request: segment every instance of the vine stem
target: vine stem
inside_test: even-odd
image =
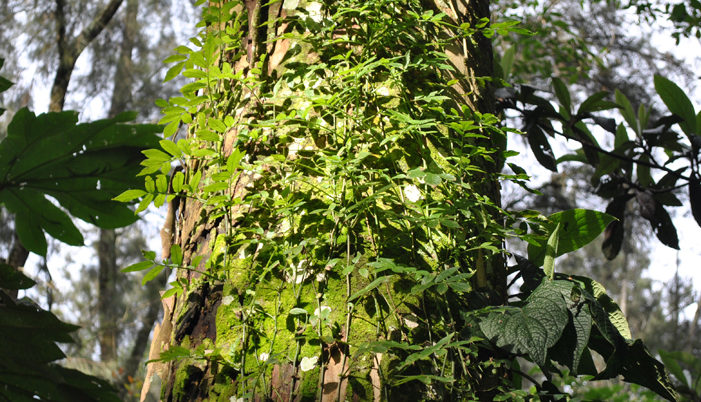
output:
[[[349,272],[346,276],[346,301],[347,305],[346,326],[345,341],[347,345],[350,337],[351,316],[353,309],[353,304],[349,302],[351,295],[351,273]],[[347,351],[343,353],[343,355],[337,393],[337,400],[340,402],[342,389],[342,383],[345,376],[345,369],[347,358]],[[347,265],[350,265],[350,229],[349,227],[346,242]]]

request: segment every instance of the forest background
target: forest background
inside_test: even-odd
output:
[[[3,75],[15,82],[14,87],[3,94],[4,124],[24,105],[35,111],[72,109],[82,111],[81,121],[110,118],[130,109],[139,111],[138,122],[156,122],[160,117],[153,101],[174,94],[183,81],[161,82],[166,69],[161,62],[176,46],[192,36],[197,10],[181,3],[130,0],[105,2],[51,1],[5,2],[0,11],[6,28],[2,33]],[[652,83],[654,75],[660,73],[691,92],[697,79],[688,63],[669,51],[660,51],[647,40],[652,34],[690,41],[698,33],[693,4],[676,5],[602,2],[580,3],[557,2],[539,3],[499,2],[493,5],[494,21],[517,20],[533,34],[495,37],[495,48],[505,81],[537,88],[553,101],[559,98],[549,79],[554,75],[565,81],[575,101],[602,90],[619,89],[634,105],[650,107],[651,122],[667,113]],[[150,332],[160,310],[158,291],[163,289],[166,277],[143,286],[132,276],[118,273],[119,269],[141,259],[141,249],[158,249],[147,244],[161,225],[154,210],[146,218],[132,226],[120,230],[83,228],[87,244],[94,244],[95,255],[85,262],[59,242],[49,242],[49,254],[26,271],[40,284],[30,294],[43,307],[82,327],[74,334],[76,343],[66,345],[66,365],[110,380],[125,395],[137,395]],[[659,246],[644,216],[631,205],[625,212],[626,232],[619,255],[610,262],[602,257],[599,243],[562,258],[558,263],[561,271],[591,276],[601,282],[620,305],[635,336],[642,338],[651,350],[685,351],[698,357],[698,308],[700,294],[688,276],[676,275],[667,283],[656,283],[647,277],[651,256],[644,251]],[[557,171],[534,179],[543,195],[534,195],[516,186],[506,189],[503,202],[507,208],[535,209],[548,213],[579,207],[604,210],[606,205],[592,197],[591,172],[584,164],[557,163]],[[57,68],[72,40],[94,27],[100,28],[75,56],[73,75]],[[533,134],[509,139],[533,149],[539,162],[548,159],[549,150]],[[16,241],[12,225],[5,225],[1,239],[9,259]],[[680,201],[679,218],[689,217],[691,208],[683,190],[673,196]],[[622,395],[631,392],[627,385],[608,385],[605,391]],[[508,102],[511,94],[508,90],[496,93]],[[561,156],[566,148],[555,146],[555,154]],[[663,29],[658,21],[673,21]],[[5,211],[3,217],[9,223],[13,218]],[[674,268],[694,262],[679,261]],[[51,96],[44,95],[50,86]],[[640,30],[628,29],[636,24]]]

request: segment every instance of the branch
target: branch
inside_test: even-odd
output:
[[[669,168],[658,164],[636,159],[615,153],[615,152],[606,150],[585,140],[568,135],[563,132],[552,131],[564,137],[578,142],[585,146],[589,147],[598,152],[602,153],[620,160],[661,170],[674,175],[679,178],[690,181],[690,177],[681,174]],[[576,127],[570,127],[576,130]]]
[[[121,4],[123,0],[111,0],[105,8],[100,13],[78,36],[75,40],[71,53],[76,59],[89,43],[97,37],[101,33],[112,18]],[[60,2],[64,0],[56,0]]]

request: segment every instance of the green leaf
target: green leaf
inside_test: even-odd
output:
[[[36,284],[36,282],[24,275],[24,274],[13,267],[7,264],[0,264],[0,284],[3,289],[28,289]]]
[[[171,255],[171,259],[172,263],[179,266],[182,265],[183,261],[183,254],[181,249],[179,245],[175,244],[173,244],[170,249]]]
[[[432,186],[436,186],[442,183],[442,178],[438,174],[427,172],[424,177],[425,182],[430,185]]]
[[[121,272],[125,273],[145,270],[150,268],[154,265],[153,261],[141,261],[122,269]]]
[[[543,131],[537,124],[533,124],[527,131],[527,138],[531,149],[538,162],[544,167],[554,172],[557,172],[557,162],[555,158],[554,153]]]
[[[630,127],[640,136],[642,129],[639,124],[636,115],[630,102],[626,96],[621,92],[617,88],[615,91],[615,98],[616,102],[619,106],[622,115]]]
[[[168,350],[164,351],[160,354],[159,358],[147,361],[146,363],[159,362],[165,362],[172,361],[185,358],[191,356],[192,350],[186,347],[181,346],[177,345],[172,345]]]
[[[508,308],[502,312],[493,312],[480,322],[480,330],[499,347],[510,349],[514,353],[525,353],[536,363],[543,366],[547,363],[548,350],[557,343],[569,321],[569,313],[563,293],[568,294],[575,285],[570,282],[545,280],[536,288],[526,300],[522,308]]]
[[[387,276],[382,276],[377,278],[360,290],[354,293],[349,299],[349,302],[359,298],[374,289],[378,287],[382,284],[387,282],[390,278]]]
[[[563,107],[568,113],[572,113],[572,108],[570,95],[568,90],[564,83],[560,79],[556,77],[552,77],[552,82],[555,92],[556,96]],[[569,116],[566,117],[569,118]]]
[[[512,70],[514,62],[516,50],[516,46],[511,46],[506,50],[502,56],[501,61],[501,66],[503,74],[503,79],[508,80]]]
[[[548,219],[548,223],[544,225],[546,232],[545,236],[534,239],[534,242],[528,244],[528,258],[536,265],[542,265],[546,254],[546,243],[559,224],[559,236],[558,247],[556,257],[578,249],[590,242],[605,230],[606,226],[616,218],[604,213],[597,211],[582,209],[573,209],[552,214]]]
[[[659,75],[655,75],[654,80],[655,89],[671,112],[683,119],[680,126],[685,133],[689,135],[699,135],[696,131],[696,115],[692,103],[682,89],[678,87],[675,83]]]
[[[173,156],[177,158],[179,158],[182,154],[182,152],[178,146],[172,141],[168,139],[164,139],[159,142],[159,143],[164,150]]]
[[[693,217],[699,226],[701,226],[701,178],[696,174],[692,174],[689,181],[688,187],[690,204]]]
[[[295,316],[296,315],[309,315],[309,314],[305,309],[296,307],[290,310],[289,315]]]
[[[172,181],[173,192],[177,194],[181,192],[183,187],[185,177],[182,171],[178,170],[175,174]]]
[[[145,274],[142,280],[142,285],[145,285],[152,280],[156,278],[161,272],[164,268],[164,266],[162,265],[155,265],[150,271]]]
[[[119,195],[113,198],[113,200],[121,202],[129,202],[141,197],[148,193],[146,193],[146,191],[138,189],[131,189],[125,191]]]
[[[185,62],[179,62],[174,65],[168,69],[164,78],[164,82],[165,82],[169,81],[178,76],[184,67],[185,66]]]

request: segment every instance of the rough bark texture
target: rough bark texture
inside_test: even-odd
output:
[[[414,400],[431,397],[424,388],[407,383],[390,391],[379,375],[391,361],[378,352],[365,361],[360,363],[350,345],[379,338],[373,326],[364,326],[363,321],[370,318],[355,310],[352,330],[347,325],[341,326],[339,343],[322,345],[321,369],[315,378],[300,372],[299,367],[288,363],[275,364],[265,382],[269,387],[268,391],[255,393],[254,400],[296,401],[304,399],[331,400]],[[192,349],[209,342],[217,342],[217,337],[235,338],[241,334],[230,332],[227,327],[240,318],[240,314],[222,305],[223,295],[237,295],[243,301],[246,289],[257,285],[246,280],[245,266],[232,269],[233,278],[222,284],[203,281],[199,274],[190,270],[178,273],[192,284],[192,289],[176,299],[173,309],[167,313],[153,350],[165,350],[163,328],[171,327],[170,345],[186,345]],[[237,395],[237,372],[224,368],[216,362],[186,359],[164,364],[155,364],[149,370],[163,376],[162,400],[173,401],[216,399],[226,400]],[[265,41],[282,33],[285,27],[272,22],[285,15],[281,2],[273,3],[257,0],[246,0],[244,4],[249,26],[244,42],[247,47],[247,56],[236,61],[235,69],[248,71],[262,53],[267,55],[263,74],[279,74],[281,63],[290,46],[289,40]],[[475,77],[492,76],[492,53],[490,41],[479,34],[473,43],[467,40],[455,43],[448,50],[449,59],[458,72],[459,83],[454,86],[455,103],[468,103],[472,109],[484,113],[494,112],[491,93]],[[197,200],[189,198],[180,202],[174,240],[183,250],[184,264],[189,264],[195,256],[216,253],[226,229],[224,219],[207,220],[208,210]],[[477,287],[486,292],[488,303],[499,304],[505,300],[505,272],[503,260],[499,258],[485,259],[481,254],[475,257],[478,272]],[[484,0],[474,2],[458,1],[427,0],[422,2],[426,8],[444,12],[458,25],[464,22],[473,23],[489,15],[489,2]],[[350,288],[356,291],[366,284],[361,281],[335,284],[330,281],[324,295],[334,310],[334,318],[342,322]],[[289,289],[260,289],[256,290],[265,309],[287,311],[298,303]],[[254,178],[242,174],[230,192],[234,196],[244,194]],[[478,189],[498,205],[500,200],[498,183],[494,182]],[[231,130],[223,141],[225,153],[230,153],[237,133]],[[483,166],[489,172],[500,168],[497,163]],[[497,147],[502,145],[486,140],[484,146]],[[195,269],[204,271],[209,268],[203,262]],[[399,325],[407,325],[407,321],[399,314]],[[192,171],[200,167],[193,164],[185,168]],[[252,95],[250,108],[255,107],[256,100]],[[309,304],[315,300],[304,300]]]

